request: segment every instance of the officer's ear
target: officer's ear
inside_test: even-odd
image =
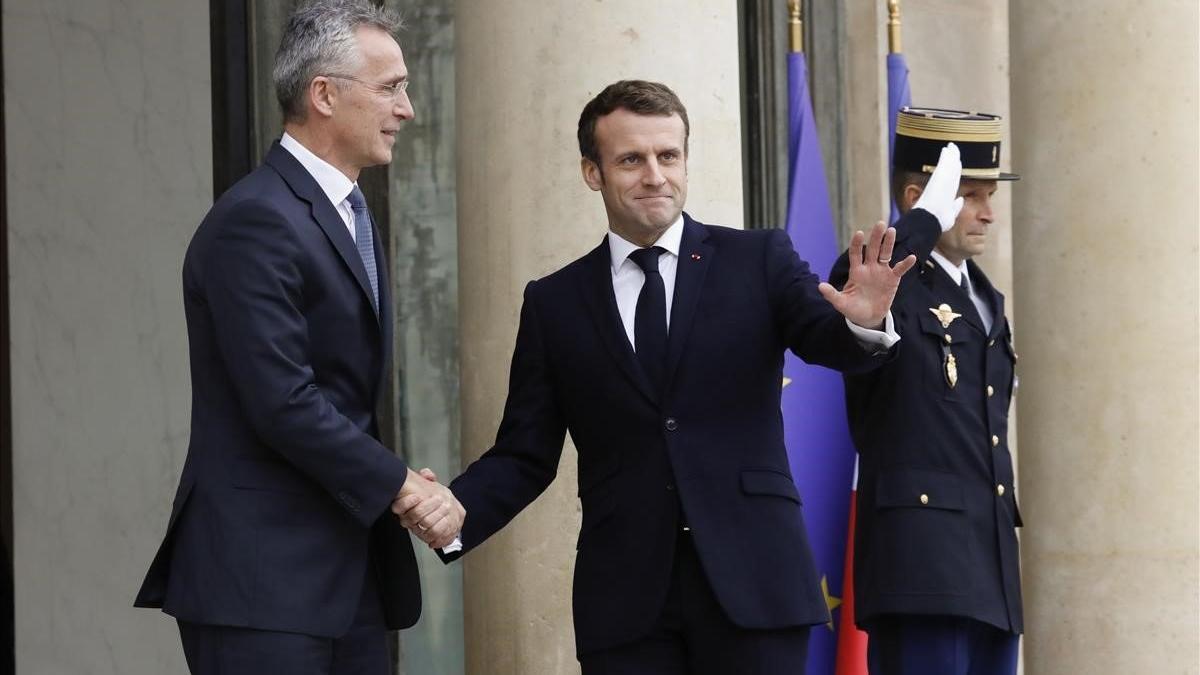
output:
[[[913,207],[923,192],[923,186],[910,183],[905,186],[902,195],[902,203],[897,205],[901,212],[907,212]]]

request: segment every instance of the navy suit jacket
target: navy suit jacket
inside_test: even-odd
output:
[[[966,616],[1016,633],[1023,630],[1016,527],[1020,525],[1007,432],[1016,358],[1002,296],[973,261],[966,262],[974,289],[990,305],[994,319],[987,331],[967,293],[929,256],[942,233],[935,217],[917,210],[898,222],[894,261],[914,253],[919,265],[902,280],[891,310],[902,337],[893,360],[874,372],[845,376],[849,423],[860,458],[855,549],[855,616],[860,625],[869,626],[876,617],[898,614]],[[831,273],[831,284],[842,285],[849,265],[844,254]],[[960,315],[945,327],[932,310],[944,304]],[[952,386],[946,371],[950,354],[954,359],[956,378]]]
[[[668,342],[668,383],[663,393],[653,391],[624,332],[614,298],[608,242],[557,272],[527,285],[511,369],[508,397],[495,445],[450,485],[467,511],[462,538],[465,553],[485,541],[532,501],[553,481],[567,431],[578,452],[578,491],[583,513],[575,569],[573,603],[577,648],[580,655],[640,638],[650,630],[665,602],[683,508],[700,559],[721,605],[734,623],[747,628],[782,628],[822,623],[830,620],[806,537],[801,505],[785,452],[780,405],[784,352],[790,347],[805,361],[855,373],[880,365],[888,355],[871,355],[859,345],[843,319],[817,292],[817,278],[796,255],[786,234],[778,230],[742,231],[702,224],[685,215]]]
[[[364,574],[376,566],[387,625],[394,628],[412,626],[420,612],[420,592],[411,539],[388,509],[406,477],[407,465],[379,442],[376,405],[382,391],[391,338],[391,307],[381,241],[375,239],[381,310],[377,314],[364,267],[346,225],[317,183],[288,151],[275,143],[262,166],[223,193],[199,227],[188,248],[182,273],[193,392],[190,444],[166,534],[134,604],[160,608],[181,620],[334,637],[349,629],[360,600]]]

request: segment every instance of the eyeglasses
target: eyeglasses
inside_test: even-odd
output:
[[[348,80],[359,83],[380,94],[390,97],[394,102],[399,100],[406,91],[410,81],[407,79],[401,80],[393,84],[384,84],[372,82],[351,76],[334,74],[327,74],[326,77]]]

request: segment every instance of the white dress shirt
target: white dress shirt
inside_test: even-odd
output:
[[[294,138],[285,132],[280,139],[280,145],[294,156],[314,179],[333,205],[349,231],[352,239],[356,241],[353,211],[348,200],[349,196],[356,184],[339,170],[310,151]]]
[[[641,248],[609,230],[607,240],[609,245],[613,288],[617,306],[626,335],[636,352],[634,326],[637,300],[645,280],[645,274],[637,264],[629,259],[629,254]],[[668,332],[670,327],[670,319],[684,220],[682,213],[654,244],[666,250],[658,258],[659,270],[664,282]],[[872,351],[886,351],[901,339],[895,331],[890,310],[886,316],[883,331],[867,329],[847,321],[848,326],[864,349]]]
[[[971,302],[975,307],[982,321],[985,332],[990,334],[993,318],[991,309],[987,302],[976,292],[975,287],[970,278],[965,261],[957,266],[950,261],[936,250],[931,252],[931,257],[935,260],[957,285],[962,285],[962,280],[966,279],[968,292]]]
[[[635,317],[637,301],[645,281],[645,273],[628,255],[641,248],[609,230],[607,237],[611,259],[612,284],[620,317],[627,336],[636,351],[635,332]],[[670,327],[670,318],[684,221],[682,215],[653,244],[666,250],[658,259],[659,274],[663,277],[668,331]]]

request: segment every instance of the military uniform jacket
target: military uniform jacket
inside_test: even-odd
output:
[[[1016,529],[1021,523],[1013,486],[1014,475],[1008,437],[1008,413],[1015,383],[1014,366],[1017,359],[1001,296],[974,262],[967,263],[973,286],[994,312],[991,330],[987,331],[966,292],[929,256],[941,233],[937,220],[922,211],[898,223],[893,263],[915,253],[919,263],[903,279],[891,309],[901,338],[895,358],[875,371],[845,376],[848,417],[860,461],[854,557],[855,612],[858,625],[867,627],[874,618],[890,614],[950,615],[972,618],[1019,634],[1023,628]],[[840,288],[846,281],[848,268],[845,253],[831,271],[831,283]]]

